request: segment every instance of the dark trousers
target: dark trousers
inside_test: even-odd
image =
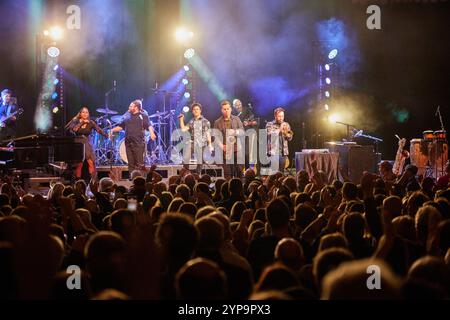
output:
[[[192,155],[193,155],[197,162],[196,170],[198,174],[201,174],[201,170],[203,169],[203,163],[205,162],[204,155],[204,151],[207,149],[204,147],[199,147],[198,145],[196,148],[192,142],[189,147],[189,144],[184,152],[183,157],[183,166],[184,168],[189,170],[189,166]]]
[[[257,133],[254,134],[247,137],[246,136],[245,145],[245,168],[254,167],[258,162],[258,137]]]
[[[224,173],[224,177],[227,179],[234,178],[234,177],[238,178],[242,178],[243,174],[244,165],[240,164],[227,164],[226,162],[226,158],[224,156],[224,159],[225,163],[222,165]],[[237,153],[235,153],[234,156],[234,162],[237,162]]]
[[[283,173],[284,172],[287,158],[287,156],[280,156],[282,155],[278,156],[279,166],[279,171]]]
[[[128,159],[128,166],[130,174],[131,176],[132,171],[135,170],[141,170],[144,165],[144,160],[145,144],[144,142],[140,143],[132,142],[125,142],[127,159]]]

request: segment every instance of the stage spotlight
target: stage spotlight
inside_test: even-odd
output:
[[[328,72],[330,69],[330,65],[329,64],[325,64],[325,68]]]
[[[187,85],[189,83],[188,79],[182,79],[182,83],[185,85]]]
[[[326,111],[329,111],[329,105],[327,104],[325,104],[324,107]]]
[[[184,54],[184,56],[186,59],[190,59],[194,57],[195,53],[195,50],[192,48],[190,48],[186,50]]]
[[[331,50],[328,56],[329,59],[331,60],[335,58],[338,54],[338,50],[336,49],[332,49],[334,50]]]
[[[53,108],[52,112],[55,114],[59,112],[59,108],[57,106]]]
[[[187,73],[190,69],[188,65],[184,65],[184,69]]]
[[[59,56],[60,54],[60,50],[56,47],[50,47],[47,49],[47,53],[50,57],[55,58]]]
[[[53,68],[54,71],[57,71],[59,69],[59,65],[58,64],[54,66],[56,67]]]
[[[56,41],[61,39],[63,35],[63,31],[64,32],[62,28],[58,26],[54,26],[49,29],[44,31],[44,36],[49,37],[53,40]]]
[[[190,110],[191,109],[187,106],[184,106],[182,110],[183,110],[184,113],[188,113]]]
[[[59,84],[59,80],[57,79],[55,79],[53,83],[54,83],[55,86]]]
[[[327,77],[326,80],[325,80],[328,85],[332,84],[331,83],[331,79]]]
[[[329,98],[330,96],[330,92],[329,91],[325,91],[325,97]]]
[[[192,96],[191,95],[189,92],[185,92],[184,95],[185,98],[188,99]]]
[[[178,28],[175,33],[175,36],[178,42],[182,43],[186,43],[188,41],[193,38],[194,34],[192,31],[190,31],[183,27],[179,28]]]
[[[339,114],[335,113],[336,114],[333,114],[328,117],[328,121],[331,123],[335,123],[341,121],[341,116]]]
[[[55,91],[52,95],[52,99],[55,100],[58,98],[58,93],[56,92]]]

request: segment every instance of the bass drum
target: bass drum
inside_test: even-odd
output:
[[[126,153],[125,139],[124,139],[119,142],[119,149],[118,147],[119,152],[119,156],[120,160],[126,164],[128,164],[128,161]]]
[[[123,163],[128,164],[128,160],[127,158],[126,151],[125,138],[124,138],[120,140],[118,144],[118,150],[119,158]],[[145,135],[146,147],[145,153],[148,153],[149,145],[150,138],[150,134],[149,133]],[[144,153],[144,162],[145,160],[145,155]]]

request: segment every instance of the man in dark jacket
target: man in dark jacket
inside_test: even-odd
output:
[[[244,150],[242,145],[245,132],[243,125],[239,117],[231,115],[232,110],[230,101],[226,100],[221,102],[221,108],[222,116],[214,122],[214,129],[219,130],[222,135],[222,141],[215,141],[223,152],[223,165],[224,175],[226,179],[230,179],[232,177],[237,177],[241,178],[242,176],[243,165],[245,160]]]

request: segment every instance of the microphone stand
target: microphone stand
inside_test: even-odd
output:
[[[440,106],[438,106],[437,110],[435,115],[438,116],[439,116],[441,126],[441,130],[444,131],[445,131],[444,122],[443,124],[442,116],[440,110]]]
[[[106,122],[109,123],[109,133],[112,129],[112,122],[109,121],[109,115],[108,111],[110,110],[109,107],[109,96],[112,92],[116,92],[116,81],[114,80],[113,84],[113,88],[112,88],[105,93],[105,108],[107,112],[106,115]],[[108,149],[109,153],[109,159],[110,171],[112,171],[113,162],[113,158],[115,158],[114,151],[114,147],[112,142],[111,139],[108,139],[108,143],[109,145],[107,149]],[[114,159],[115,163],[116,159]]]
[[[350,124],[341,122],[340,121],[336,121],[335,123],[343,125],[347,127],[347,140],[350,141],[351,139],[350,132],[350,128],[353,127],[354,129],[354,126]]]
[[[377,146],[379,146],[379,142],[383,142],[383,140],[379,138],[364,134],[362,134],[362,133],[357,136],[359,137],[363,137],[369,139],[373,141],[375,141],[375,145],[376,153],[378,154],[379,147]]]
[[[170,111],[170,115],[169,122],[170,120],[169,137],[169,143],[167,143],[167,137],[165,128],[163,122],[167,118],[166,113],[166,99],[168,95],[177,95],[177,92],[171,92],[167,90],[161,89],[158,88],[158,83],[155,83],[155,88],[151,88],[152,92],[153,90],[155,94],[162,94],[163,98],[163,117],[158,117],[159,125],[159,129],[158,146],[160,154],[162,150],[161,141],[165,147],[168,147],[168,150],[163,150],[164,155],[163,160],[164,162],[168,161],[166,156],[169,150],[170,152],[173,146],[170,135],[172,134],[172,125],[174,112]],[[161,160],[161,153],[159,156],[159,160]]]

